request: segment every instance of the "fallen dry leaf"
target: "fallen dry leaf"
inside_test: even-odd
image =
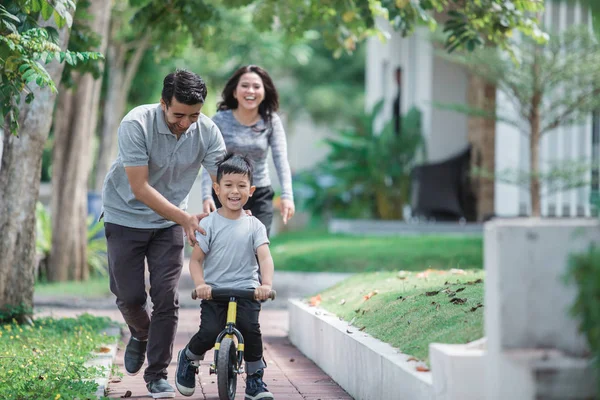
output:
[[[467,298],[459,298],[455,297],[450,300],[451,303],[461,305],[466,303],[467,302]]]
[[[427,269],[427,270],[417,273],[416,276],[418,278],[427,278],[430,276],[428,275],[434,274],[443,275],[447,273],[447,271],[438,270],[432,269]]]
[[[416,370],[420,372],[428,372],[431,370],[425,366],[422,366],[420,365],[416,367]]]
[[[366,295],[363,296],[364,301],[368,300],[375,295],[379,293],[377,292],[379,291],[376,290],[372,291]]]
[[[440,291],[439,290],[437,291],[430,291],[425,293],[427,297],[428,296],[433,296],[437,295]]]
[[[111,351],[111,349],[107,347],[103,346],[101,347],[97,350],[96,351],[96,352],[101,353],[107,353]]]
[[[464,270],[460,269],[450,269],[450,274],[457,275],[466,275],[466,272]]]
[[[310,306],[314,306],[315,307],[320,305],[321,301],[321,296],[319,293],[318,295],[311,297],[309,302]]]
[[[480,303],[476,306],[471,308],[470,311],[473,312],[477,310],[479,308],[483,307],[483,304]]]
[[[289,362],[290,361],[291,362],[295,362],[295,359],[294,358],[290,358]]]
[[[407,362],[412,361],[416,361],[418,362],[419,360],[417,358],[413,357],[410,357],[406,360]]]
[[[466,282],[466,284],[470,285],[482,283],[484,281],[481,279],[481,278],[474,281]]]
[[[117,376],[111,378],[110,383],[119,383],[121,382],[121,378]]]
[[[346,333],[351,334],[353,334],[353,332],[348,329],[347,328]]]
[[[367,326],[363,326],[358,330],[360,331],[364,331],[364,330],[366,327]]]
[[[460,288],[456,290],[457,293],[462,291],[466,289],[463,287],[464,288]]]
[[[132,396],[132,392],[129,390],[127,390],[123,396],[120,397],[123,398],[128,398]]]

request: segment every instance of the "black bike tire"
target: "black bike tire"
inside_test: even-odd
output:
[[[237,361],[237,352],[235,344],[231,338],[225,338],[221,341],[217,363],[217,379],[219,398],[221,400],[234,400],[236,392],[237,380],[237,373],[234,368]]]

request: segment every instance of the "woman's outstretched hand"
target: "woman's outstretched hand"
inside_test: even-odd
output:
[[[209,213],[216,210],[216,206],[214,200],[211,198],[204,200],[203,205],[203,212],[205,213]]]
[[[281,214],[283,219],[283,223],[286,224],[294,216],[295,212],[295,206],[293,201],[289,199],[281,199],[280,210],[281,208]]]

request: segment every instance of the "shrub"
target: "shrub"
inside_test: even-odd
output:
[[[424,141],[421,132],[421,112],[413,107],[402,120],[402,129],[399,135],[394,130],[394,121],[386,122],[381,130],[376,130],[378,118],[385,102],[379,101],[370,113],[364,113],[355,117],[351,126],[339,132],[339,137],[326,140],[329,152],[324,161],[313,170],[297,176],[295,187],[301,203],[314,214],[329,216],[357,218],[402,219],[402,207],[409,199],[410,176],[411,170],[424,146]]]
[[[584,253],[571,255],[569,261],[569,265],[566,278],[567,282],[574,282],[578,289],[576,300],[571,309],[572,314],[580,320],[579,329],[586,337],[594,357],[597,370],[600,372],[600,248],[592,246]],[[600,373],[597,380],[598,384],[598,388],[600,391]]]
[[[87,233],[87,262],[91,275],[102,276],[107,275],[107,262],[106,255],[107,249],[106,241],[103,235],[98,234],[103,228],[103,222],[95,221],[91,215],[87,221],[88,228]],[[36,206],[36,250],[38,261],[36,268],[36,278],[44,278],[47,268],[46,263],[51,251],[52,243],[52,224],[50,214],[44,205],[38,202]]]
[[[97,368],[84,365],[92,357],[92,351],[99,351],[101,346],[107,343],[109,337],[98,332],[110,324],[110,319],[83,314],[77,318],[65,318],[61,319],[47,318],[36,319],[31,325],[20,325],[15,322],[0,326],[0,387],[0,398],[16,400],[35,399],[94,399],[97,386],[93,379],[101,371]]]

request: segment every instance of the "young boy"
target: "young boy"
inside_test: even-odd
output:
[[[244,289],[255,288],[255,301],[239,298],[236,326],[244,337],[245,345],[244,358],[246,362],[246,400],[274,399],[262,379],[264,367],[262,338],[259,324],[260,300],[267,300],[271,291],[274,268],[265,227],[257,218],[247,215],[243,207],[256,188],[252,185],[252,163],[244,156],[229,154],[218,165],[216,184],[212,185],[223,207],[201,220],[201,226],[206,232],[205,236],[197,234],[198,245],[194,247],[189,266],[197,296],[202,299],[200,329],[191,339],[186,347],[179,352],[176,376],[176,387],[182,395],[190,396],[194,393],[199,361],[204,359],[205,352],[213,348],[217,336],[225,326],[227,303],[211,300],[211,288],[228,287]],[[261,278],[259,282],[259,265]]]

